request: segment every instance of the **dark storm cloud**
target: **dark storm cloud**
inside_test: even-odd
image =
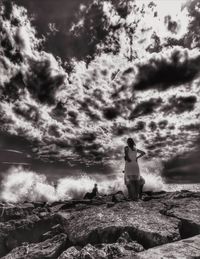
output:
[[[139,63],[137,66],[138,72],[136,76],[136,81],[133,85],[134,90],[141,90],[156,89],[162,91],[167,89],[172,86],[178,86],[182,84],[190,82],[194,79],[199,75],[200,60],[200,56],[198,55],[194,57],[189,56],[190,53],[186,50],[180,50],[176,49],[171,52],[170,58],[164,55],[155,56],[151,58],[145,63]]]
[[[177,32],[178,26],[177,22],[172,20],[171,16],[166,16],[165,19],[165,24],[167,25],[167,29],[173,33],[176,34]]]
[[[44,103],[54,104],[55,102],[55,94],[64,83],[65,77],[63,74],[52,75],[52,71],[51,64],[50,60],[47,59],[43,61],[35,61],[31,60],[30,63],[29,73],[27,78],[26,81],[27,87],[32,95],[41,102]]]
[[[155,110],[155,109],[160,106],[161,102],[162,104],[162,99],[160,98],[152,98],[147,101],[144,101],[138,104],[135,108],[131,113],[129,117],[130,120],[134,119],[138,117],[148,115],[156,111]]]
[[[146,122],[142,121],[138,121],[136,124],[136,126],[131,130],[138,132],[136,131],[141,131],[145,129],[146,125]]]
[[[190,183],[200,183],[200,161],[199,163],[200,150],[196,150],[196,151],[189,152],[180,154],[165,162],[164,165],[163,175],[168,181],[172,182],[176,182],[183,183],[181,182]]]
[[[46,39],[44,46],[45,50],[50,52],[57,56],[61,57],[64,60],[69,60],[74,57],[80,60],[84,59],[84,60],[88,61],[92,60],[95,54],[97,45],[104,40],[111,30],[114,31],[119,28],[110,27],[106,20],[106,18],[103,9],[103,3],[90,0],[79,0],[69,1],[61,0],[56,2],[53,0],[45,0],[43,1],[37,0],[33,2],[24,0],[15,0],[16,4],[26,7],[34,18],[32,22],[35,25],[40,36],[44,35]],[[78,25],[81,20],[83,22],[82,26]],[[115,52],[118,47],[116,41]],[[124,7],[126,9],[126,3]],[[109,50],[107,45],[107,50]]]
[[[152,131],[155,131],[157,128],[157,124],[153,121],[151,121],[148,126]]]
[[[188,112],[193,110],[196,102],[197,102],[197,97],[192,95],[190,96],[173,96],[169,98],[169,104],[162,107],[162,111],[164,111],[166,113],[174,112],[178,114],[188,111]]]
[[[40,43],[35,37],[34,30],[30,27],[29,21],[25,15],[25,10],[21,9],[16,10],[22,15],[21,21],[13,15],[8,16],[8,12],[12,14],[14,8],[12,3],[5,5],[5,9],[1,9],[1,13],[2,15],[0,25],[1,37],[0,41],[1,55],[1,63],[3,66],[2,75],[1,76],[7,77],[2,88],[1,100],[10,100],[14,101],[25,94],[25,90],[28,90],[35,99],[41,102],[51,104],[55,104],[55,93],[64,83],[65,77],[64,72],[58,72],[58,67],[53,67],[53,57],[50,55],[44,53],[33,58],[33,55],[29,55],[33,48],[39,47]],[[9,26],[4,25],[8,23],[12,29],[8,30]],[[6,17],[10,17],[10,20],[6,20]],[[8,72],[3,74],[3,70]],[[38,55],[37,51],[34,55]]]
[[[129,133],[130,129],[129,127],[122,125],[118,125],[117,128],[115,124],[112,128],[113,135],[117,136],[121,136],[125,135]]]
[[[5,84],[5,86],[3,89],[1,98],[8,100],[10,99],[17,100],[24,92],[27,88],[32,95],[37,100],[43,103],[54,104],[55,102],[55,94],[64,83],[65,77],[63,74],[52,75],[52,70],[50,61],[47,57],[45,60],[41,61],[30,60],[29,66],[29,70],[27,73],[19,72],[11,78],[9,82]]]
[[[118,111],[117,107],[108,107],[104,109],[103,112],[105,118],[109,120],[115,119],[116,117],[120,115],[119,110]]]
[[[168,121],[167,120],[163,120],[159,122],[158,125],[161,130],[166,128],[166,127],[168,123]]]
[[[65,117],[67,112],[67,107],[66,109],[65,104],[60,101],[55,105],[55,108],[53,108],[51,113],[51,117],[58,121],[63,121]]]
[[[68,114],[69,118],[70,123],[71,122],[76,126],[78,126],[78,119],[77,121],[78,113],[75,111],[69,110],[67,114]]]
[[[130,1],[125,1],[111,0],[111,3],[114,5],[117,12],[120,16],[120,17],[125,18],[131,13],[132,9],[130,3],[129,5]]]
[[[12,77],[8,83],[6,83],[2,90],[2,94],[0,98],[3,100],[10,100],[15,101],[19,98],[20,94],[24,93],[25,85],[23,78],[23,74],[20,72],[17,73],[17,74]]]
[[[191,124],[183,126],[180,128],[183,130],[190,131],[188,132],[194,131],[199,132],[200,128],[200,124]]]

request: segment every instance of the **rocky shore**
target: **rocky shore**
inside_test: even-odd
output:
[[[92,200],[81,200],[59,201],[53,203],[41,202],[25,202],[18,204],[0,203],[0,258],[9,259],[44,259],[48,258],[69,259],[112,259],[116,258],[135,259],[141,259],[178,258],[182,259],[187,258],[200,258],[200,193],[185,191],[169,193],[164,192],[150,193],[145,193],[142,200],[138,202],[128,201],[122,192],[100,197]]]

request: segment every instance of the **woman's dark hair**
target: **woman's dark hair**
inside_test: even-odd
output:
[[[135,143],[133,139],[132,138],[128,138],[127,141],[128,146],[135,146]]]

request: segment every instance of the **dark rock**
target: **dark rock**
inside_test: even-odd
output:
[[[13,258],[18,259],[46,259],[46,258],[50,259],[50,258],[54,259],[58,257],[66,247],[67,245],[67,237],[65,234],[62,234],[55,236],[52,238],[36,244],[29,244],[18,247],[12,250],[9,254],[2,258],[7,259],[9,259]]]
[[[132,241],[132,240],[128,232],[123,232],[120,236],[117,241],[119,243],[127,243]]]
[[[118,192],[112,196],[112,202],[121,202],[126,201],[126,198],[124,194],[122,194],[124,193],[120,191]]]
[[[20,205],[10,204],[1,204],[0,209],[0,222],[3,222],[8,221],[14,219],[19,219],[24,218],[32,213],[33,209],[35,208],[33,204],[29,203],[25,203]]]
[[[70,201],[60,204],[61,205],[59,209],[62,210],[70,209],[75,207],[76,202],[74,201]],[[57,208],[59,205],[58,203]]]
[[[45,203],[46,202],[41,202],[37,201],[39,202],[33,202],[34,207],[36,208],[40,207],[44,207]]]
[[[4,223],[0,223],[0,256],[3,256],[14,248],[21,245],[23,242],[27,242],[32,243],[40,242],[43,234],[49,231],[52,226],[59,223],[59,217],[56,215],[48,215],[48,217],[41,219],[37,216],[36,215],[32,215],[30,216],[29,216],[25,219],[15,220],[11,220],[7,222]]]
[[[59,234],[63,232],[63,229],[61,225],[59,224],[56,225],[51,227],[49,231],[43,234],[41,238],[42,241],[53,237],[54,236]]]
[[[48,208],[44,207],[37,207],[31,212],[34,214],[38,215],[39,217],[40,213],[47,212],[49,215],[49,211]]]
[[[91,205],[98,206],[98,205],[102,205],[106,203],[105,200],[101,199],[92,199]]]
[[[83,210],[89,208],[89,206],[85,204],[76,204],[75,206],[75,210],[78,211]]]
[[[114,202],[107,202],[106,206],[107,204],[107,208],[113,207],[115,204]]]

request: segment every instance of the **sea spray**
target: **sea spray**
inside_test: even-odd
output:
[[[124,184],[124,176],[122,172],[119,172],[114,175],[110,176],[104,176],[104,180],[100,180],[93,176],[89,176],[80,172],[80,175],[75,177],[66,177],[58,179],[57,182],[49,182],[46,176],[26,169],[22,167],[12,167],[4,175],[1,185],[1,191],[0,196],[2,200],[9,202],[36,201],[45,201],[52,202],[57,200],[74,199],[82,198],[86,192],[90,192],[92,189],[95,183],[97,183],[100,194],[108,194],[116,192],[120,190],[126,193],[126,187]],[[141,168],[142,174],[146,182],[143,190],[157,191],[162,190],[164,185],[162,179],[160,175],[154,173],[150,173],[145,167]]]
[[[45,175],[39,174],[36,173],[28,170],[20,166],[21,167],[11,167],[8,171],[4,176],[1,185],[1,191],[0,195],[1,199],[6,201],[9,202],[19,202],[27,200],[32,201],[44,200],[47,201],[53,201],[56,199],[56,195],[55,188],[51,185],[48,183],[47,178]]]

